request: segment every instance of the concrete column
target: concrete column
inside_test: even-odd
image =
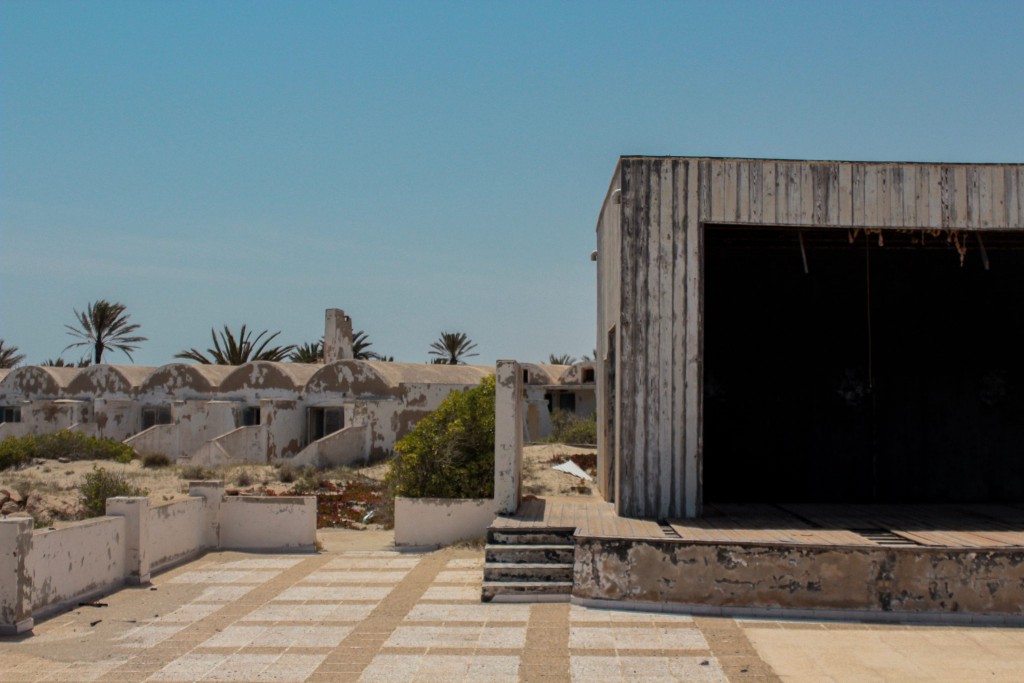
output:
[[[0,635],[12,635],[31,631],[34,625],[32,614],[32,578],[29,572],[28,556],[31,551],[33,542],[33,519],[26,517],[0,519]]]
[[[189,496],[200,496],[205,498],[206,522],[206,530],[204,534],[204,547],[214,549],[220,548],[221,526],[221,508],[224,495],[225,486],[223,481],[189,481]]]
[[[323,344],[324,362],[329,363],[340,360],[353,359],[353,334],[351,318],[340,309],[327,309],[325,316],[325,331]]]
[[[518,507],[521,495],[523,439],[523,382],[521,366],[516,361],[498,360],[496,368],[495,428],[495,498],[498,514],[514,514]]]
[[[106,500],[106,515],[111,516],[121,516],[125,518],[125,554],[127,575],[126,582],[132,584],[148,584],[150,580],[150,561],[148,557],[148,549],[150,510],[148,497],[113,497]]]

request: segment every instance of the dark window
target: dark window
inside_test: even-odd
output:
[[[256,406],[245,406],[242,412],[242,426],[257,426],[261,424],[261,414],[260,407]]]
[[[343,408],[310,408],[308,412],[308,425],[309,441],[312,442],[337,431],[341,430],[344,426],[344,412]]]
[[[142,413],[142,429],[144,430],[157,425],[168,424],[172,423],[170,407],[166,406],[143,408]]]
[[[576,397],[574,393],[569,392],[558,395],[558,406],[560,410],[574,413],[576,408]]]
[[[523,378],[522,380],[524,384],[529,384],[529,370],[524,368],[523,373]]]
[[[0,409],[0,423],[21,423],[21,407],[7,406]]]
[[[595,383],[595,372],[593,368],[588,369],[583,369],[583,383]]]

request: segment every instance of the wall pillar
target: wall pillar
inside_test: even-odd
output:
[[[145,497],[114,497],[106,499],[106,515],[111,516],[121,516],[125,518],[125,537],[126,582],[134,584],[148,584],[150,580],[150,561],[148,557],[148,547],[150,510],[149,499]]]
[[[31,631],[34,625],[32,614],[32,582],[27,563],[28,555],[32,548],[34,522],[30,517],[0,518],[0,635],[13,635]]]
[[[324,363],[330,363],[340,360],[353,359],[353,339],[352,320],[340,309],[327,309],[325,316],[325,331],[323,345]]]
[[[205,498],[206,526],[203,547],[215,549],[220,547],[221,529],[220,525],[221,515],[221,506],[223,501],[225,486],[223,481],[189,481],[189,496],[200,496]]]
[[[495,426],[495,480],[494,493],[498,514],[514,514],[517,510],[521,495],[523,440],[523,382],[521,366],[516,361],[498,360],[496,368]]]

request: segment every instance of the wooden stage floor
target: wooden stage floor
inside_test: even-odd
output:
[[[757,543],[833,546],[971,548],[1001,549],[1024,548],[1024,504],[876,505],[706,504],[704,517],[690,520],[671,520],[666,524],[617,516],[612,505],[596,497],[585,496],[525,498],[515,516],[499,516],[491,528],[575,528],[579,536],[609,538],[710,543]]]

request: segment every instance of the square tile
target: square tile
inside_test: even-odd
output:
[[[275,557],[271,558],[251,558],[223,563],[217,566],[224,569],[289,569],[310,558],[306,557],[297,558],[291,557]]]
[[[245,595],[253,590],[256,586],[248,585],[215,585],[205,588],[201,594],[192,600],[193,603],[223,603],[232,602],[241,598]]]
[[[406,622],[427,621],[502,622],[528,622],[530,613],[530,605],[524,604],[501,604],[487,603],[465,604],[441,604],[419,603],[413,607],[405,618]]]
[[[453,600],[480,601],[480,588],[476,586],[432,586],[426,590],[421,599],[442,601]]]
[[[222,608],[223,605],[212,603],[190,603],[182,606],[165,615],[162,615],[155,620],[164,623],[171,622],[192,623],[201,620]]]
[[[350,570],[328,571],[321,570],[311,573],[299,583],[307,583],[316,584],[327,583],[358,584],[362,583],[381,584],[396,584],[405,578],[408,572],[403,570],[373,571]]]
[[[272,599],[276,601],[331,601],[335,602],[346,601],[373,600],[382,600],[392,591],[394,586],[388,585],[384,586],[295,586],[287,589]]]
[[[177,624],[158,625],[148,624],[133,628],[123,635],[115,639],[118,645],[122,647],[139,648],[149,648],[168,639],[189,625],[185,623]]]
[[[270,622],[356,622],[364,619],[376,608],[376,604],[343,603],[338,605],[324,604],[271,604],[262,606],[242,617],[241,622],[265,621]]]
[[[444,570],[439,572],[433,584],[461,584],[468,583],[481,584],[484,575],[480,569],[455,569],[453,570]]]
[[[365,557],[352,556],[339,558],[329,561],[323,568],[330,570],[343,569],[375,569],[379,570],[390,569],[401,569],[410,570],[420,562],[420,557],[406,557],[402,556],[388,557],[377,557],[371,556]]]

